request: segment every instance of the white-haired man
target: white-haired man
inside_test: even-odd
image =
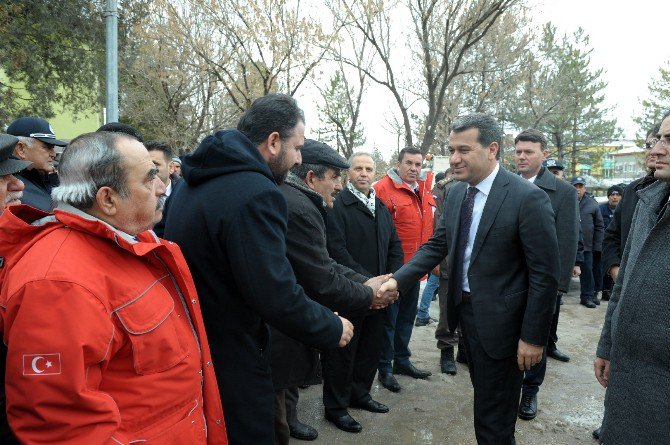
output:
[[[96,444],[226,444],[227,440],[220,399],[195,287],[181,252],[176,245],[157,238],[149,229],[161,217],[165,188],[145,147],[138,140],[121,133],[98,132],[81,135],[70,143],[60,163],[61,185],[52,192],[57,207],[52,215],[24,205],[10,208],[0,221],[0,250],[6,256],[0,295],[0,313],[4,328],[4,340],[8,348],[6,372],[7,411],[10,426],[21,443]]]

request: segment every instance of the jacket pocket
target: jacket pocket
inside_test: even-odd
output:
[[[132,345],[134,369],[138,374],[145,375],[162,372],[173,367],[186,358],[189,349],[181,342],[176,326],[177,316],[174,311],[174,301],[167,291],[158,282],[137,299],[117,310],[116,314],[128,336]]]
[[[504,296],[505,303],[507,310],[513,312],[519,310],[523,306],[525,306],[526,302],[527,294],[528,290],[524,290],[510,294]]]

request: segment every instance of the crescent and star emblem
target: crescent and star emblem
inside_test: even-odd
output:
[[[52,367],[52,362],[47,360],[45,364],[43,365],[46,367],[40,370],[37,365],[39,360],[44,360],[44,356],[38,356],[33,358],[31,366],[32,366],[32,369],[35,373],[40,374],[44,372],[47,369]]]

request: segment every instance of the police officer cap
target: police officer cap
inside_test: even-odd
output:
[[[543,160],[543,165],[548,168],[552,168],[560,170],[563,170],[564,168],[562,161],[561,161],[557,159],[548,159],[544,161]]]
[[[586,185],[586,181],[584,177],[580,176],[577,176],[573,178],[571,182],[572,185],[583,184],[581,185]]]
[[[302,162],[306,164],[324,165],[339,169],[348,169],[350,166],[343,157],[338,154],[335,150],[326,144],[312,139],[305,139],[305,142],[301,150]]]
[[[14,148],[19,140],[17,137],[6,134],[0,134],[0,176],[10,175],[21,171],[33,163],[31,162],[12,158]]]

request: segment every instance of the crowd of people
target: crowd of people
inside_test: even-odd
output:
[[[499,163],[503,132],[494,116],[473,113],[453,121],[449,137],[450,169],[437,175],[423,169],[424,153],[411,146],[399,151],[396,164],[377,182],[373,155],[358,151],[346,160],[325,142],[305,138],[305,116],[294,99],[281,93],[257,98],[233,128],[208,135],[191,154],[178,158],[167,141],[145,141],[133,127],[114,122],[67,142],[57,139],[47,120],[20,116],[0,136],[0,329],[3,335],[0,440],[1,444],[288,444],[290,439],[315,440],[319,431],[299,420],[299,387],[323,383],[324,418],[343,431],[357,433],[365,427],[350,414],[350,408],[383,414],[390,408],[370,395],[375,375],[384,389],[401,392],[397,374],[426,380],[432,373],[414,366],[410,346],[413,329],[435,323],[440,372],[455,376],[458,362],[466,364],[474,391],[474,437],[479,444],[515,444],[516,419],[534,420],[549,357],[564,363],[571,358],[557,347],[560,306],[573,278],[580,277],[580,303],[589,309],[609,299],[594,366],[597,380],[606,388],[604,423],[593,435],[607,445],[656,443],[670,428],[668,305],[665,300],[662,257],[670,221],[666,209],[670,193],[670,118],[667,113],[646,139],[648,175],[628,185],[609,187],[606,202],[598,206],[581,175],[566,181],[562,161],[548,158],[547,138],[536,129],[523,130],[514,140],[515,173]],[[437,293],[440,317],[433,321],[427,308]],[[65,147],[58,161],[55,147]]]

